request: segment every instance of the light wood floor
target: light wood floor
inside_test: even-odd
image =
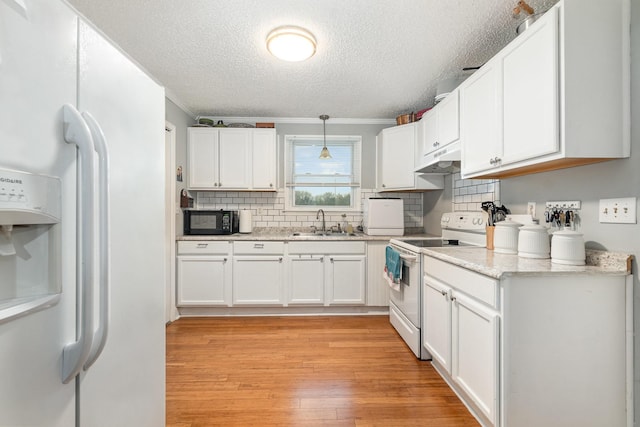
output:
[[[167,427],[222,426],[439,426],[478,426],[477,422],[428,362],[417,360],[389,324],[388,316],[339,316],[335,317],[256,317],[234,318],[190,318],[180,319],[167,327]]]

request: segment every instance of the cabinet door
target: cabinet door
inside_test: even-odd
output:
[[[178,256],[177,261],[177,306],[209,306],[230,305],[231,299],[231,269],[227,257],[221,256]]]
[[[188,128],[188,144],[187,142],[188,160],[187,175],[189,188],[194,189],[213,189],[218,187],[218,170],[217,166],[218,152],[218,133],[217,129],[198,128]]]
[[[306,304],[323,305],[325,300],[324,277],[324,255],[291,255],[289,259],[289,295],[288,300],[289,304]]]
[[[542,17],[531,30],[524,33],[515,40],[501,58],[503,70],[504,134],[502,163],[506,164],[529,159],[556,152],[560,149],[559,142],[559,108],[558,29],[557,8],[553,8]]]
[[[437,141],[438,145],[437,148],[447,145],[459,139],[459,90],[454,90],[437,105],[437,122],[438,136]]]
[[[497,159],[502,158],[502,95],[500,87],[501,77],[501,70],[497,61],[493,61],[486,64],[466,81],[462,85],[460,89],[460,129],[462,149],[462,175],[489,169],[495,167]]]
[[[424,157],[438,148],[438,122],[437,115],[438,113],[435,108],[424,114],[417,126],[418,137],[417,138],[420,143],[420,156],[416,160],[415,166],[418,167],[422,164]]]
[[[369,241],[367,244],[367,276],[366,280],[367,296],[367,306],[389,306],[389,286],[382,275],[386,262],[386,247],[389,242],[381,241]]]
[[[365,304],[365,277],[366,255],[354,255],[352,256],[329,256],[327,280],[328,292],[328,305],[335,305],[344,304],[353,305],[361,305]]]
[[[282,256],[235,256],[233,262],[233,303],[239,305],[243,304],[256,305],[283,305],[283,295],[284,265]]]
[[[468,395],[490,421],[495,424],[498,411],[498,393],[499,321],[498,314],[465,296],[454,291],[452,298],[453,302],[452,313],[452,378]]]
[[[251,160],[251,129],[219,129],[219,157],[218,161],[219,171],[219,183],[218,188],[223,189],[249,189],[251,184],[251,172],[250,168]]]
[[[277,163],[276,152],[276,134],[275,129],[253,129],[252,154],[252,188],[258,190],[276,190],[276,167]]]
[[[425,283],[423,291],[423,316],[422,320],[423,340],[423,346],[431,355],[434,361],[437,361],[450,375],[451,371],[451,306],[450,300],[451,288],[428,277],[425,277]]]
[[[415,186],[414,159],[416,132],[415,123],[382,130],[382,137],[379,164],[381,168],[381,190],[400,189],[411,188]]]

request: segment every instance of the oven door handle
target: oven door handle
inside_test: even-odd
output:
[[[417,261],[418,257],[417,255],[412,255],[414,256],[408,255],[407,255],[400,253],[400,257],[404,260],[411,261]]]

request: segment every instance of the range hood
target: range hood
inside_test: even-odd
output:
[[[447,145],[441,149],[436,150],[424,156],[423,157],[420,166],[415,169],[415,172],[421,173],[440,174],[448,174],[455,173],[460,171],[460,163],[461,157],[460,142],[459,140]]]

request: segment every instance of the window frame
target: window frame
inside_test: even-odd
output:
[[[318,156],[322,148],[325,136],[321,135],[284,135],[284,187],[285,211],[311,212],[315,212],[321,209],[327,212],[361,212],[361,183],[362,161],[362,135],[326,135],[326,143],[331,153],[331,146],[336,143],[345,144],[349,144],[353,147],[352,170],[352,181],[348,184],[338,185],[338,187],[351,188],[351,206],[308,205],[296,206],[294,190],[297,186],[293,182],[294,163],[293,152],[293,146],[296,142],[303,143],[312,143],[318,146]],[[306,187],[305,183],[301,183],[297,187]],[[318,158],[318,162],[324,161]]]

